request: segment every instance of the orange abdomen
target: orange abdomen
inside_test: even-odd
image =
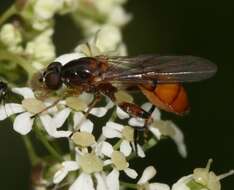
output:
[[[178,114],[183,114],[189,110],[189,104],[187,94],[183,86],[175,83],[176,84],[157,84],[156,87],[149,86],[145,85],[140,85],[139,87],[143,93],[148,99],[149,101],[160,109]]]

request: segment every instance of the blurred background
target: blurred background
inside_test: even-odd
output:
[[[217,75],[213,78],[204,82],[185,85],[188,90],[191,106],[191,110],[190,114],[184,117],[178,117],[171,114],[163,113],[163,118],[170,119],[174,121],[183,130],[188,151],[188,157],[185,159],[181,158],[177,151],[175,144],[169,140],[160,141],[159,145],[147,154],[154,155],[147,158],[147,163],[155,165],[158,171],[157,181],[172,184],[177,181],[180,177],[192,173],[194,168],[205,166],[209,158],[213,158],[212,170],[219,174],[234,168],[234,113],[233,109],[234,105],[234,64],[233,60],[234,44],[234,2],[206,0],[207,1],[192,0],[188,1],[182,0],[173,1],[169,0],[158,0],[136,1],[130,0],[126,5],[126,9],[133,14],[134,18],[124,29],[124,40],[127,44],[130,55],[136,55],[146,53],[169,54],[186,54],[203,57],[211,60],[217,64],[219,69]],[[29,181],[30,167],[24,146],[19,135],[12,130],[10,122],[0,123],[0,189],[11,190],[27,190]],[[71,51],[77,44],[81,36],[80,31],[72,25],[72,21],[68,18],[57,17],[57,21],[56,26],[57,32],[54,39],[57,45],[59,54],[65,53]],[[234,182],[234,175],[222,181],[222,190],[233,190]],[[8,0],[1,0],[0,5],[0,12],[4,11],[12,2]],[[142,160],[136,160],[135,164],[140,168],[143,167]]]

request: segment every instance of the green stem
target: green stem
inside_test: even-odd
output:
[[[39,128],[38,127],[34,127],[34,129],[35,133],[38,138],[42,143],[51,155],[52,157],[53,155],[53,158],[60,162],[64,161],[63,160],[62,156],[56,151],[48,141],[46,138],[45,134],[44,136],[43,134]]]
[[[131,189],[137,189],[137,186],[139,185],[130,183],[120,181],[120,185]]]
[[[31,66],[30,62],[29,62],[25,59],[22,57],[18,55],[16,55],[7,51],[3,50],[0,50],[0,60],[8,60],[14,62],[24,69],[28,74],[30,78],[36,71],[36,69],[35,68]]]
[[[120,146],[122,142],[122,139],[121,139],[112,147],[116,150],[119,149]]]
[[[157,140],[155,138],[151,138],[143,147],[143,150],[146,151],[147,151],[153,147],[157,144]]]
[[[35,166],[40,160],[36,153],[34,149],[31,141],[29,137],[27,136],[22,136],[23,141],[27,150],[28,155],[31,162],[32,166]]]
[[[5,11],[0,17],[0,25],[1,25],[8,19],[12,16],[17,13],[17,11],[15,5],[13,5]]]

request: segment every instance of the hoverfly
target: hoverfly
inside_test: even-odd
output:
[[[142,55],[134,57],[120,56],[116,56],[110,57],[102,55],[102,56],[85,57],[72,60],[63,65],[60,62],[56,61],[50,64],[41,75],[39,80],[41,83],[47,90],[56,91],[60,89],[64,85],[69,89],[73,90],[78,95],[84,91],[89,93],[102,94],[109,97],[114,102],[116,101],[115,94],[121,87],[127,89],[133,86],[138,88],[147,98],[152,104],[160,109],[177,114],[181,115],[189,111],[189,106],[187,94],[181,83],[199,81],[207,79],[211,77],[216,73],[217,69],[216,65],[206,59],[192,56],[170,56],[148,55]],[[151,114],[145,111],[135,104],[126,102],[118,103],[121,108],[131,116],[138,117],[148,120]]]

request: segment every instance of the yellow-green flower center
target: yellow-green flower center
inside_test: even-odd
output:
[[[115,93],[116,101],[118,103],[127,102],[132,103],[133,101],[133,97],[125,91],[120,91],[122,90],[119,91]]]
[[[81,168],[84,172],[89,174],[102,171],[103,167],[103,163],[101,159],[98,158],[95,154],[89,153],[87,154],[86,154],[80,157],[78,163],[79,161],[79,164]]]
[[[127,168],[129,164],[128,163],[126,160],[125,156],[123,155],[124,154],[118,151],[113,151],[112,155],[111,156],[112,163],[114,164],[118,171],[119,170],[123,170]]]
[[[24,99],[22,102],[22,106],[29,112],[33,114],[36,114],[45,109],[46,107],[43,103],[43,102],[37,99],[33,98],[27,98],[29,99]]]
[[[76,145],[83,147],[87,147],[93,145],[96,141],[95,142],[95,137],[91,134],[87,132],[77,132],[73,134],[71,138]]]
[[[122,131],[123,138],[130,142],[132,142],[134,139],[134,129],[131,127],[127,126],[126,125]]]
[[[161,133],[163,135],[172,137],[175,136],[175,132],[174,128],[171,127],[171,121],[164,121],[160,120],[158,121],[154,121],[153,126],[153,127],[158,128],[158,129]]]
[[[81,111],[85,110],[88,106],[89,105],[78,97],[69,97],[67,98],[66,99],[66,105],[75,110],[76,111]]]

